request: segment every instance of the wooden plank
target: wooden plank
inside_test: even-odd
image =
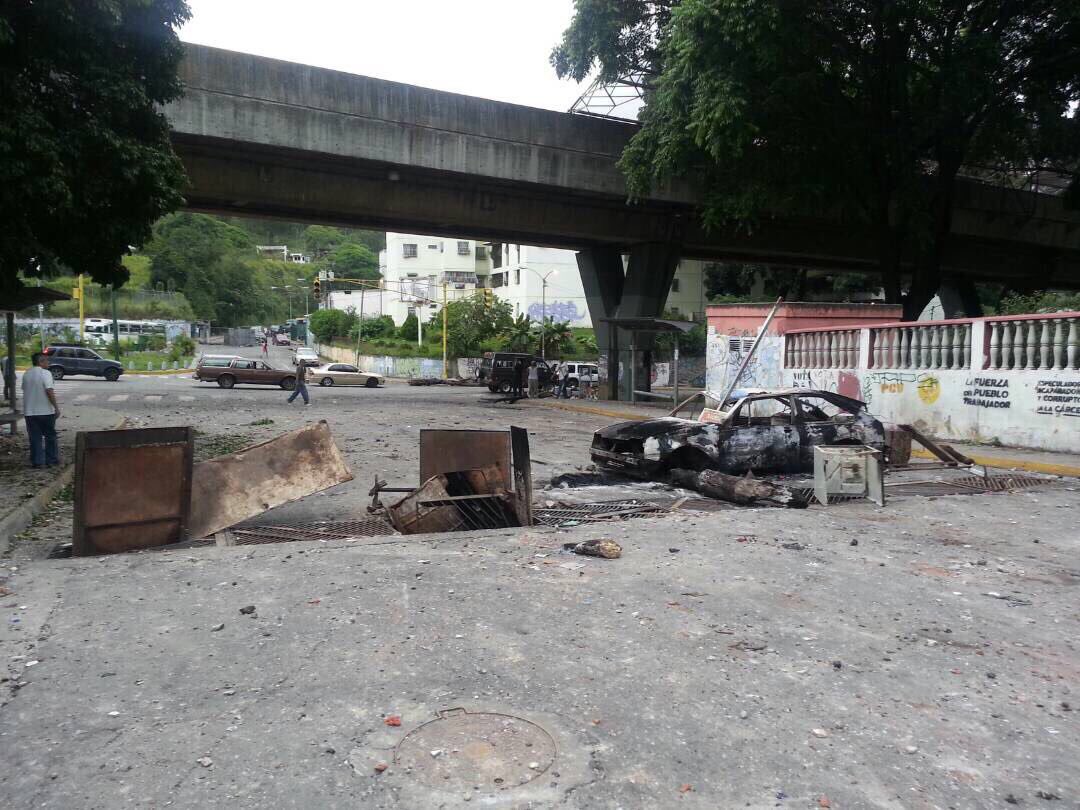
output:
[[[437,474],[485,468],[492,465],[498,467],[503,489],[509,491],[513,486],[510,435],[505,431],[477,430],[425,430],[420,430],[420,481],[425,482]]]
[[[512,426],[510,430],[514,475],[515,509],[519,522],[521,526],[533,526],[532,493],[531,452],[527,429],[519,427]]]

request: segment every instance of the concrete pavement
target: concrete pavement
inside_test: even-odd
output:
[[[1080,805],[1078,698],[1080,670],[1076,512],[1080,485],[1061,481],[1046,489],[989,495],[894,499],[882,510],[864,502],[804,510],[760,509],[694,511],[609,525],[154,552],[94,559],[41,560],[43,550],[70,536],[70,522],[36,528],[0,569],[0,804],[6,808],[232,807],[539,808],[981,808]],[[284,405],[285,392],[142,380],[104,388],[67,382],[61,398],[118,389],[129,397],[109,405],[137,425],[195,424],[204,440],[262,438],[325,417],[358,478],[343,487],[267,513],[267,520],[338,519],[362,512],[372,477],[416,484],[420,427],[529,427],[537,480],[587,464],[589,436],[611,416],[554,409],[540,403],[488,406],[482,390],[453,388],[313,389],[313,406]],[[572,556],[561,545],[594,537],[614,537],[625,551],[617,561]]]

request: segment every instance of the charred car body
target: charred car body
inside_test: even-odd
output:
[[[725,410],[704,409],[698,421],[674,416],[612,425],[595,432],[590,456],[599,467],[646,479],[663,478],[671,469],[711,470],[738,475],[749,471],[765,473],[800,473],[813,471],[815,446],[866,445],[884,451],[887,435],[881,422],[868,413],[863,402],[831,392],[811,389],[788,389],[747,393],[728,400]]]

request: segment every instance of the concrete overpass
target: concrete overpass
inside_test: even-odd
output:
[[[675,183],[655,190],[648,199],[628,204],[624,179],[615,165],[636,124],[546,111],[200,46],[188,46],[181,72],[186,94],[166,109],[173,128],[173,143],[189,174],[188,204],[193,210],[452,236],[467,234],[476,238],[576,249],[593,320],[660,315],[679,256],[872,271],[876,253],[869,229],[828,217],[770,219],[751,232],[728,230],[705,233],[696,213],[700,197],[691,185]],[[1080,287],[1080,211],[1065,211],[1060,198],[964,183],[957,196],[953,239],[942,262],[951,275],[1005,280],[1036,276],[1048,284]],[[621,254],[630,254],[625,275]]]

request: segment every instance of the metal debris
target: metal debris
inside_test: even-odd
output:
[[[564,549],[580,555],[600,557],[607,559],[616,559],[622,556],[622,547],[614,541],[609,539],[593,539],[578,543],[564,543]]]

